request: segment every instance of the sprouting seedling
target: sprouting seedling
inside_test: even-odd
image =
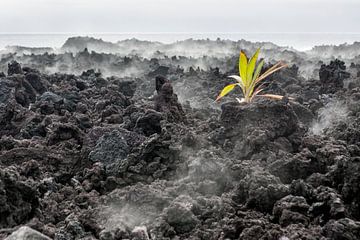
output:
[[[265,94],[259,95],[263,90],[261,83],[261,81],[273,73],[287,66],[284,62],[279,62],[262,74],[260,76],[260,73],[264,64],[264,60],[262,60],[256,65],[258,57],[260,51],[260,47],[252,57],[249,61],[246,55],[243,51],[240,52],[239,65],[239,76],[233,75],[228,77],[235,79],[237,83],[230,84],[223,88],[223,89],[215,101],[219,101],[223,97],[229,93],[237,86],[241,88],[243,95],[243,99],[236,98],[240,103],[244,102],[248,103],[252,101],[255,96],[260,96],[275,99],[281,99],[284,97],[280,95],[270,94]]]

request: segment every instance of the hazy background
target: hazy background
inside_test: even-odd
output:
[[[0,0],[0,31],[10,33],[18,32],[22,33],[27,32],[123,32],[353,32],[360,32],[360,16],[358,12],[360,8],[360,0],[249,0],[245,1],[239,0],[128,0],[13,0]]]

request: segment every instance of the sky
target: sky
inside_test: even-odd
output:
[[[345,32],[360,33],[360,27],[360,0],[222,0],[80,0],[0,0],[0,32],[14,33],[37,32],[81,33],[90,32],[175,32]]]

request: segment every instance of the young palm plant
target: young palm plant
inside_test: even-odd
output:
[[[235,75],[229,76],[237,81],[236,83],[230,84],[223,88],[223,89],[215,101],[219,101],[223,97],[229,93],[237,86],[241,88],[243,95],[243,99],[236,98],[240,103],[244,102],[249,103],[252,101],[255,96],[260,96],[275,99],[282,99],[283,96],[272,94],[265,94],[259,95],[263,90],[262,86],[261,81],[273,73],[287,66],[284,62],[279,62],[262,74],[260,76],[260,73],[264,64],[264,60],[261,60],[257,65],[258,56],[260,52],[260,47],[248,61],[246,54],[242,51],[240,52],[239,65],[239,76]]]

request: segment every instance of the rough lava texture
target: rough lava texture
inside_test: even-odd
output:
[[[229,81],[226,76],[236,73],[236,55],[225,58],[201,58],[202,63],[209,63],[213,68],[207,70],[189,66],[200,63],[200,59],[178,56],[147,59],[135,55],[120,57],[92,52],[87,49],[74,56],[65,54],[2,55],[1,63],[7,73],[0,76],[0,239],[49,239],[61,240],[90,239],[113,240],[123,239],[142,240],[165,239],[172,240],[188,239],[201,240],[237,239],[248,240],[360,240],[360,149],[359,110],[360,90],[355,63],[348,71],[341,60],[327,61],[313,67],[319,78],[305,78],[295,64],[265,80],[265,91],[286,95],[295,100],[273,101],[257,98],[250,104],[234,103],[231,95],[220,104],[214,103],[214,98]],[[141,67],[140,77],[115,75],[108,78],[97,70],[87,70],[82,73],[47,73],[41,66],[37,71],[34,66],[58,64],[60,69],[68,67],[69,59],[78,70],[100,62],[120,72],[130,70],[134,66]],[[64,47],[71,49],[91,46],[102,41],[70,39]],[[264,52],[293,57],[290,63],[296,63],[303,55],[278,48]],[[199,41],[195,47],[215,44],[219,49],[224,42]],[[14,58],[32,60],[22,64],[13,62]],[[321,134],[314,135],[313,126],[321,127]],[[340,118],[336,116],[338,108],[346,109]],[[105,44],[109,50],[117,50],[119,46]],[[247,43],[247,52],[258,46]],[[190,63],[187,70],[178,66]]]
[[[326,64],[321,65],[319,72],[319,77],[322,84],[320,91],[322,93],[333,93],[337,91],[342,88],[343,88],[344,84],[344,80],[350,77],[350,73],[346,72],[346,68],[345,63],[337,59],[333,61],[331,61],[329,65],[324,65]]]

